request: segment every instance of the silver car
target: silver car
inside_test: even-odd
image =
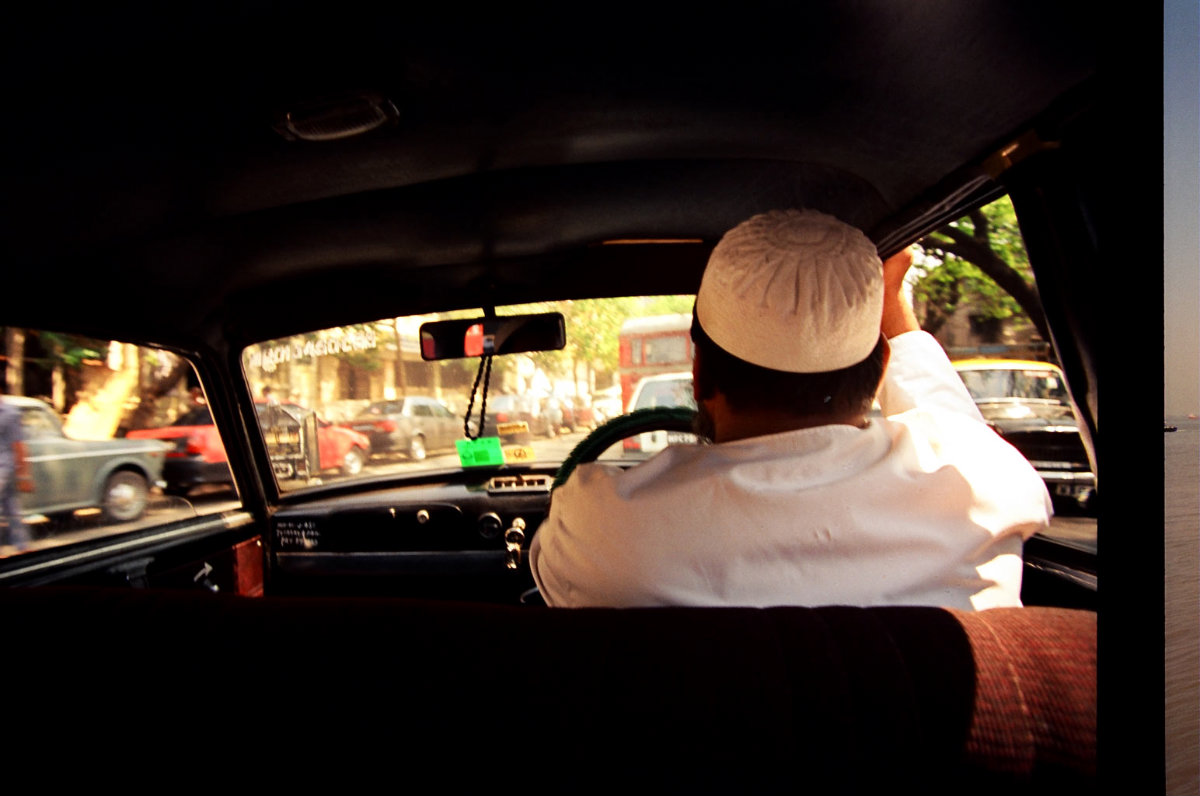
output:
[[[161,441],[119,438],[107,440],[76,440],[65,435],[59,415],[42,400],[6,395],[3,399],[20,410],[29,464],[34,486],[33,492],[21,495],[23,513],[49,515],[74,511],[78,509],[100,507],[108,521],[125,522],[140,518],[146,511],[151,486],[163,487],[162,473],[166,454],[172,446]]]
[[[413,460],[419,461],[425,459],[427,452],[454,447],[457,440],[463,437],[461,420],[439,401],[424,396],[410,396],[398,399],[373,402],[345,425],[370,437],[372,455],[395,452],[403,453]]]

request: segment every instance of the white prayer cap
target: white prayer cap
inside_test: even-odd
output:
[[[804,373],[838,370],[863,361],[879,342],[883,300],[881,261],[873,243],[859,230],[831,216],[811,210],[778,210],[756,215],[726,233],[710,255],[697,296],[696,311],[700,327],[721,349],[748,362],[775,370]]]

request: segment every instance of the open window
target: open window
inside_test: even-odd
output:
[[[1045,481],[1055,505],[1056,519],[1044,536],[1094,554],[1097,548],[1096,475],[1081,432],[1081,420],[1054,348],[1026,248],[1011,201],[1006,195],[930,232],[919,241],[922,251],[908,277],[918,321],[942,343],[989,425],[1028,459]]]
[[[15,500],[6,502],[3,546],[0,551],[7,565],[34,558],[51,561],[60,551],[95,550],[114,537],[143,536],[166,527],[184,525],[198,517],[222,514],[242,507],[223,444],[194,365],[183,356],[156,348],[41,329],[5,327],[4,404],[6,439],[21,439],[19,448],[7,447],[6,475],[23,475],[13,482]]]

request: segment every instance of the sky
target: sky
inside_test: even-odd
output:
[[[1194,0],[1167,0],[1164,4],[1164,241],[1165,245],[1164,278],[1164,415],[1168,417],[1200,412],[1200,5]]]

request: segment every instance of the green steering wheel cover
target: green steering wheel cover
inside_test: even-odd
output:
[[[578,443],[561,465],[552,485],[552,490],[564,483],[578,464],[592,462],[609,447],[617,442],[633,435],[655,430],[692,431],[695,410],[685,407],[661,407],[636,410],[607,421],[595,429]]]

